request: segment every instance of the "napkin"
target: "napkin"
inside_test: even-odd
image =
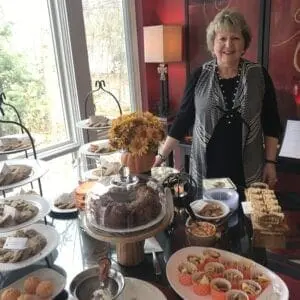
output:
[[[145,240],[144,249],[144,251],[147,255],[147,253],[158,252],[163,252],[163,250],[155,237],[152,237]]]

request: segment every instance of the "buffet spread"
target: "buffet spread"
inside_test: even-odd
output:
[[[116,244],[117,262],[128,267],[138,265],[144,258],[144,240],[172,226],[174,215],[174,206],[178,205],[178,214],[183,208],[189,216],[185,224],[186,242],[186,247],[174,253],[167,262],[166,273],[172,288],[184,299],[205,299],[252,300],[278,296],[282,299],[288,299],[288,291],[286,286],[276,274],[250,260],[226,251],[214,248],[220,246],[220,241],[227,239],[228,221],[236,209],[237,195],[234,184],[227,179],[215,179],[206,182],[206,189],[215,188],[227,188],[235,198],[234,206],[223,198],[186,201],[194,196],[195,188],[189,175],[168,167],[159,167],[151,169],[151,175],[132,174],[117,160],[102,159],[119,152],[106,140],[90,142],[82,146],[79,152],[100,162],[96,168],[88,171],[83,181],[70,193],[63,193],[49,204],[45,199],[36,195],[21,195],[0,200],[0,272],[14,271],[31,265],[48,256],[59,244],[58,232],[50,226],[36,223],[47,215],[51,209],[53,213],[73,213],[78,211],[85,232],[96,240],[105,241]],[[105,284],[99,288],[99,273],[102,269],[100,265],[83,271],[71,281],[70,291],[78,300],[115,299],[123,293],[134,300],[136,296],[129,286],[144,287],[139,294],[145,297],[150,289],[147,300],[156,295],[159,300],[166,299],[157,288],[142,281],[137,284],[133,278],[124,278],[120,272],[111,268],[107,268],[107,277],[100,282]],[[284,215],[273,191],[261,186],[252,186],[245,191],[246,199],[251,203],[252,209],[251,217],[256,244],[270,245],[270,239],[276,237],[283,238],[287,230]],[[52,299],[62,291],[66,281],[64,277],[53,270],[44,269],[48,271],[32,273],[17,281],[0,292],[0,300]],[[7,162],[0,169],[0,187],[4,190],[16,183],[20,186],[42,176],[44,172],[37,172],[34,164]],[[95,130],[105,130],[111,127],[113,121],[103,116],[91,116],[77,124],[79,128]],[[26,145],[15,142],[0,146],[3,151],[23,149]],[[93,280],[93,289],[89,280]]]

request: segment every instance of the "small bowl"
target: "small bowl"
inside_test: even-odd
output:
[[[213,199],[209,200],[197,200],[191,203],[190,204],[191,207],[195,214],[197,218],[208,221],[214,221],[219,220],[224,218],[229,214],[230,210],[228,206],[221,201],[217,200],[211,200]],[[200,214],[200,211],[204,209],[206,205],[210,205],[213,204],[217,205],[221,208],[222,212],[223,213],[217,216],[205,216]]]
[[[83,271],[77,275],[75,277],[72,281],[69,288],[71,293],[76,299],[81,300],[92,299],[93,292],[99,289],[100,284],[99,279],[99,266],[96,266]],[[116,299],[120,295],[124,288],[125,283],[123,275],[119,272],[112,268],[110,268],[108,274],[108,278],[105,284],[112,295],[112,299]]]
[[[217,230],[215,225],[211,223],[207,222],[199,221],[194,221],[190,218],[188,218],[186,222],[185,232],[186,234],[187,241],[189,245],[196,246],[204,246],[208,247],[210,246],[214,246],[217,241]],[[197,235],[197,228],[202,228],[200,227],[204,226],[208,227],[209,231],[211,231],[211,234],[207,235],[201,235],[200,232]]]

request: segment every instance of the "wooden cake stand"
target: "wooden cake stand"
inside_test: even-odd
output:
[[[134,266],[140,264],[144,259],[144,247],[145,239],[154,236],[159,232],[163,231],[170,223],[173,217],[173,202],[171,192],[170,195],[167,195],[166,213],[164,217],[161,221],[146,229],[127,233],[108,232],[104,230],[96,229],[87,222],[86,214],[84,215],[82,225],[87,234],[96,239],[102,241],[104,241],[116,244],[117,260],[119,264],[126,266]]]

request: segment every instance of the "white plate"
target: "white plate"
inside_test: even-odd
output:
[[[155,299],[156,300],[167,300],[167,299],[164,295],[158,288],[151,284],[145,281],[138,279],[129,277],[125,277],[125,287],[122,293],[117,299],[118,300],[151,300]]]
[[[6,190],[22,186],[31,182],[38,179],[47,173],[48,169],[47,163],[45,161],[32,159],[10,159],[2,162],[9,166],[12,165],[24,165],[28,166],[32,168],[32,171],[29,177],[25,178],[25,179],[15,183],[8,185],[0,185],[0,191]]]
[[[204,190],[206,190],[218,188],[236,189],[237,189],[235,184],[234,184],[230,178],[205,178],[207,179],[203,179],[203,186]]]
[[[104,140],[95,141],[85,144],[84,145],[80,147],[79,152],[89,156],[102,156],[111,155],[117,152],[118,152],[118,150],[107,152],[96,153],[94,152],[89,151],[91,144],[98,145],[104,147],[108,147],[109,145],[109,141],[108,139],[104,139]]]
[[[190,205],[191,207],[196,216],[202,219],[203,220],[218,220],[224,218],[230,211],[229,207],[221,201],[217,200],[197,200],[190,203]],[[198,212],[205,207],[205,206],[210,203],[217,204],[221,206],[222,208],[223,214],[219,216],[215,217],[201,216]]]
[[[0,227],[0,233],[3,233],[11,231],[15,231],[35,223],[45,217],[50,211],[50,206],[48,202],[42,197],[38,195],[26,194],[22,194],[16,196],[8,197],[4,199],[0,199],[0,203],[4,200],[9,200],[20,199],[25,201],[32,205],[37,207],[39,211],[38,211],[37,215],[23,223],[16,225],[8,227]]]
[[[43,248],[41,252],[33,256],[26,260],[20,262],[12,263],[0,263],[0,272],[4,272],[16,270],[29,266],[39,261],[44,258],[48,255],[58,246],[59,242],[59,235],[55,228],[49,225],[39,224],[34,224],[25,228],[28,229],[33,229],[40,233],[41,234],[46,238],[47,242],[46,246]],[[4,237],[13,235],[13,232],[9,232],[11,233],[0,234],[0,237]]]
[[[78,211],[78,208],[74,207],[76,208],[66,209],[61,209],[57,207],[53,204],[51,208],[51,211],[55,213],[65,214],[74,213]]]
[[[27,150],[31,149],[32,147],[30,140],[27,134],[15,134],[11,135],[7,135],[2,137],[0,137],[0,142],[1,144],[1,140],[7,138],[5,139],[12,138],[17,139],[20,141],[24,141],[29,142],[29,145],[25,146],[10,150],[4,151],[0,150],[0,155],[3,154],[9,154],[16,153]]]
[[[112,125],[97,127],[92,127],[88,126],[88,123],[89,119],[86,119],[82,120],[78,122],[77,122],[76,126],[79,128],[93,130],[101,130],[105,129],[107,130],[112,127],[110,126]]]
[[[151,227],[155,225],[161,221],[165,217],[166,211],[165,206],[162,206],[162,209],[159,215],[154,219],[148,223],[140,226],[138,226],[131,228],[121,229],[117,229],[111,228],[96,224],[93,222],[90,223],[92,227],[91,229],[96,233],[97,231],[97,229],[108,232],[115,233],[129,233],[143,230]]]
[[[192,300],[208,300],[212,299],[211,295],[207,296],[199,296],[195,295],[191,287],[181,285],[178,280],[178,272],[177,268],[181,262],[186,261],[187,256],[193,254],[197,253],[201,253],[208,248],[202,247],[188,247],[180,250],[174,253],[169,259],[166,266],[166,274],[169,282],[171,286],[183,299]],[[229,258],[229,259],[238,260],[242,259],[249,262],[253,263],[265,274],[270,278],[272,282],[263,292],[256,300],[271,299],[278,299],[273,293],[272,297],[273,289],[281,291],[280,300],[289,300],[289,292],[287,287],[283,280],[273,272],[249,259],[247,259],[236,254],[226,251],[218,249],[210,248],[220,253],[222,257]]]
[[[23,287],[25,279],[29,277],[30,276],[36,276],[41,280],[50,280],[53,284],[54,287],[53,298],[57,296],[64,288],[66,284],[66,278],[56,271],[52,269],[48,268],[43,268],[32,272],[28,274],[22,278],[16,281],[4,288],[4,289],[0,290],[0,295],[5,289],[9,288],[13,288],[18,289],[23,292]]]
[[[56,199],[55,198],[53,202],[52,200],[51,211],[55,213],[60,213],[64,214],[69,213],[74,213],[78,211],[78,208],[76,207],[68,209],[61,209],[55,206],[54,203]]]
[[[0,155],[5,154],[11,154],[20,152],[28,150],[32,148],[32,146],[30,145],[25,145],[27,146],[20,147],[18,148],[5,151],[1,151],[0,149]]]

